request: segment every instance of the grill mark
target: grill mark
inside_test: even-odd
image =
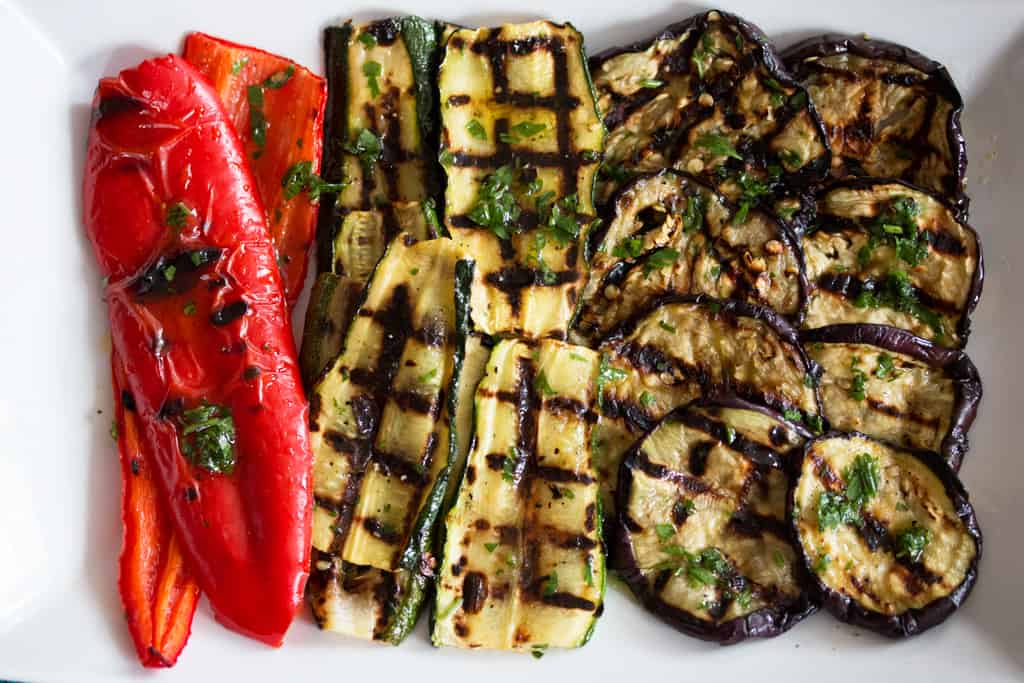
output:
[[[362,520],[363,528],[372,536],[385,543],[392,545],[396,545],[401,538],[400,534],[391,526],[374,517],[367,517]]]
[[[613,419],[622,419],[632,433],[645,433],[653,429],[656,423],[656,419],[645,411],[643,407],[636,402],[604,396],[602,400],[601,415]]]
[[[597,541],[583,534],[563,534],[561,538],[556,542],[560,547],[566,549],[591,550],[598,547]]]
[[[199,283],[202,275],[210,270],[213,264],[221,258],[223,251],[217,248],[201,248],[161,256],[129,285],[129,290],[135,299],[145,301],[188,292]],[[168,273],[174,274],[168,281]]]
[[[403,412],[412,412],[430,417],[437,421],[444,403],[444,390],[440,389],[436,394],[427,395],[413,390],[395,390],[390,397]]]
[[[561,483],[576,483],[586,485],[595,482],[594,478],[587,474],[550,466],[537,466],[534,470],[534,476],[539,479],[552,482]]]
[[[425,486],[430,481],[429,468],[421,462],[411,462],[401,455],[382,451],[374,448],[371,456],[375,467],[379,470],[382,475],[397,478],[401,481],[417,487]],[[436,448],[438,438],[436,432],[432,432],[428,437],[424,449],[425,459],[429,462]]]
[[[714,442],[702,441],[690,447],[688,455],[688,467],[693,476],[698,477],[702,477],[706,471],[708,455],[715,444]]]
[[[467,94],[452,94],[447,100],[449,107],[456,107],[463,106],[471,102],[471,96]]]
[[[335,450],[347,454],[351,464],[351,470],[341,502],[338,522],[335,526],[331,552],[337,554],[347,536],[367,464],[371,456],[372,443],[378,429],[384,401],[391,392],[403,349],[412,328],[412,313],[407,286],[403,284],[394,289],[382,333],[381,349],[378,355],[378,366],[372,371],[350,372],[350,380],[360,375],[369,390],[367,394],[355,397],[352,401],[351,407],[357,423],[359,438],[351,439],[332,431],[325,432],[325,437]]]
[[[570,397],[557,395],[543,400],[544,407],[548,412],[559,415],[575,415],[588,421],[592,413],[582,401]]]
[[[938,428],[940,424],[940,418],[930,418],[911,411],[905,412],[896,407],[878,400],[869,396],[866,401],[868,407],[875,411],[897,419],[905,419],[920,425],[932,428]]]
[[[730,449],[738,452],[757,465],[778,466],[782,464],[779,455],[773,451],[735,431],[735,429],[730,443],[728,425],[724,422],[690,411],[685,411],[679,417],[679,421],[686,426],[712,436],[718,441]],[[713,444],[702,442],[708,444],[708,451]],[[694,455],[691,450],[691,462]],[[692,473],[700,477],[696,471]]]
[[[541,601],[545,604],[566,609],[573,609],[587,611],[593,611],[597,608],[594,602],[570,593],[560,592],[556,592],[549,595],[541,595]]]
[[[884,284],[883,280],[868,278],[862,280],[851,274],[845,273],[824,272],[818,278],[815,284],[820,289],[854,302],[869,281],[875,284],[876,292]],[[915,286],[911,285],[914,294],[919,304],[938,312],[951,316],[959,316],[959,311],[955,304],[942,300]]]
[[[811,460],[815,467],[815,473],[831,491],[839,490],[843,487],[843,482],[841,478],[821,456],[817,454],[811,454]]]
[[[397,21],[393,19],[385,19],[373,22],[369,24],[364,28],[364,32],[373,36],[379,45],[384,46],[390,46],[396,41],[400,34],[400,27]]]
[[[950,256],[959,257],[967,255],[967,247],[953,235],[943,230],[929,229],[918,225],[918,229],[927,234],[929,243],[935,251]],[[869,232],[861,221],[845,216],[821,213],[818,231],[831,235],[846,234],[853,232],[866,234]]]
[[[666,466],[652,462],[646,451],[640,450],[629,467],[638,469],[648,476],[658,479],[669,481],[694,494],[710,494],[718,497],[709,484],[688,474],[675,471]]]
[[[488,581],[485,575],[479,572],[468,572],[463,579],[462,587],[463,589],[463,598],[462,607],[463,611],[469,614],[475,614],[480,612],[485,604],[488,593]]]

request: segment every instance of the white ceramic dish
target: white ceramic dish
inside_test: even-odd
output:
[[[320,28],[351,15],[364,19],[411,12],[476,25],[542,17],[573,21],[585,34],[592,51],[644,37],[704,7],[667,0],[625,4],[611,0],[478,0],[472,4],[448,0],[256,2],[0,0],[0,58],[5,96],[0,116],[3,145],[0,190],[4,243],[0,281],[0,605],[0,680],[155,680],[136,663],[114,585],[120,540],[118,456],[110,440],[109,340],[97,273],[79,219],[80,177],[91,95],[97,79],[151,56],[177,50],[186,31],[201,30],[272,50],[320,69]],[[1024,550],[1021,531],[1021,413],[1024,365],[1019,354],[1024,341],[1024,241],[1020,185],[1024,169],[1024,2],[818,0],[770,4],[751,0],[720,3],[761,26],[781,47],[824,29],[867,33],[905,43],[946,64],[965,95],[972,221],[984,243],[988,274],[968,351],[982,372],[986,391],[962,473],[986,535],[979,584],[964,608],[942,627],[907,642],[889,642],[819,614],[779,638],[725,649],[686,638],[647,615],[618,582],[610,584],[605,613],[590,644],[580,652],[551,652],[539,662],[527,656],[432,649],[423,626],[399,649],[345,640],[318,632],[306,613],[298,618],[281,650],[272,650],[218,627],[203,604],[195,620],[192,638],[175,669],[155,675],[164,680],[410,680],[421,677],[454,681],[571,680],[821,681],[1007,681],[1024,679]]]

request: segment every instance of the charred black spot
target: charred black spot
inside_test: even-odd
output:
[[[398,21],[394,19],[387,19],[372,22],[365,28],[365,32],[373,36],[379,45],[385,46],[389,46],[393,44],[401,33],[401,29]]]
[[[249,308],[245,301],[239,300],[227,304],[215,311],[210,316],[210,323],[216,326],[224,326],[238,319],[244,315]]]
[[[368,517],[363,520],[363,526],[370,535],[386,543],[393,544],[397,543],[400,539],[400,535],[396,529],[391,525],[373,517]]]
[[[102,98],[94,111],[95,120],[125,112],[131,112],[140,111],[144,108],[144,104],[140,101],[129,96],[123,95],[113,95]]]
[[[258,366],[250,365],[245,368],[243,372],[243,379],[247,381],[251,381],[257,379],[261,374],[261,370]]]
[[[121,399],[122,405],[127,412],[137,412],[137,406],[133,395],[127,389],[122,389],[121,394]]]
[[[133,296],[140,300],[149,300],[186,292],[193,288],[199,281],[201,275],[209,270],[210,265],[221,257],[222,251],[216,248],[203,248],[194,250],[178,252],[161,256],[130,284],[130,290]]]
[[[449,106],[455,107],[462,106],[471,102],[471,96],[464,94],[455,94],[457,95],[452,95],[448,98],[448,102]]]
[[[769,430],[769,438],[773,446],[780,447],[788,443],[788,436],[787,431],[780,426],[776,425]]]
[[[475,482],[476,478],[476,470],[475,466],[470,465],[466,469],[465,475],[467,482],[471,485]]]
[[[487,578],[483,573],[475,572],[468,572],[463,580],[463,597],[462,608],[466,613],[475,614],[481,611],[485,603],[488,593],[488,583]]]
[[[513,526],[503,525],[501,526],[495,527],[499,534],[499,540],[502,545],[517,545],[520,535],[519,529]]]
[[[701,477],[705,473],[707,465],[707,460],[710,452],[715,445],[715,442],[702,441],[691,446],[688,455],[688,467],[690,471],[694,476]]]
[[[184,400],[180,397],[168,398],[161,407],[158,413],[158,418],[165,419],[180,415],[184,409]]]
[[[487,519],[479,518],[474,521],[474,527],[479,530],[484,531],[490,529],[490,523]]]
[[[594,531],[596,528],[596,506],[593,502],[587,505],[585,512],[585,519],[584,526],[587,531]]]
[[[194,486],[189,486],[184,489],[184,496],[185,500],[189,502],[195,502],[198,498],[198,492]]]
[[[130,462],[130,469],[132,474],[138,476],[141,470],[141,461],[137,458],[132,458]]]

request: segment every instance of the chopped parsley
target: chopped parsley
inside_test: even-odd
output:
[[[665,541],[672,537],[675,533],[675,527],[671,524],[661,523],[655,525],[655,532],[660,541]]]
[[[354,140],[344,146],[345,151],[358,157],[365,173],[369,175],[372,171],[373,164],[380,159],[382,151],[382,141],[374,132],[366,128],[362,128],[356,135]]]
[[[382,76],[382,68],[381,64],[375,61],[366,61],[362,67],[362,73],[366,78],[369,91],[372,98],[377,98],[380,94],[380,87],[378,79]]]
[[[928,529],[921,526],[915,521],[910,527],[896,534],[895,541],[896,557],[906,559],[914,563],[920,562],[926,548],[931,539],[931,533]]]
[[[589,586],[594,587],[593,556],[588,554],[585,561],[583,576],[584,582]]]
[[[733,444],[736,438],[737,433],[734,427],[730,425],[725,425],[725,432],[726,444]]]
[[[417,377],[417,382],[420,384],[426,384],[431,382],[438,374],[438,368],[435,367],[428,371]]]
[[[882,244],[888,244],[894,248],[899,259],[914,267],[918,265],[928,256],[929,242],[928,233],[919,229],[917,219],[922,210],[913,198],[900,196],[892,199],[885,210],[867,227],[870,236],[867,242],[858,252],[858,262],[862,269],[871,261],[873,251]]]
[[[644,79],[639,84],[641,88],[648,89],[656,89],[661,87],[665,85],[665,81],[657,79]]]
[[[485,543],[484,546],[488,553],[493,553],[496,548],[497,548],[498,544],[496,543],[491,542],[489,543]]]
[[[600,358],[598,372],[595,387],[598,399],[598,404],[599,408],[603,408],[603,398],[604,388],[606,384],[619,382],[623,380],[627,377],[627,373],[623,370],[610,365],[607,354],[601,353]]]
[[[359,42],[363,45],[364,48],[368,50],[373,48],[377,46],[378,42],[375,36],[367,32],[362,32],[358,37]]]
[[[554,595],[558,590],[558,576],[556,571],[552,571],[548,576],[543,587],[543,596],[548,597]]]
[[[523,121],[516,124],[510,128],[511,132],[516,135],[523,138],[530,138],[535,136],[547,129],[546,124],[529,122],[530,121]]]
[[[865,373],[858,369],[852,369],[851,383],[847,393],[849,397],[857,401],[864,401],[866,398],[866,381],[867,377]]]
[[[166,208],[165,222],[168,226],[177,230],[184,229],[188,224],[189,219],[194,216],[193,212],[184,202],[175,202]]]
[[[547,378],[546,373],[542,370],[537,373],[534,384],[535,389],[540,393],[547,396],[552,396],[556,394],[556,392],[551,386]]]
[[[827,570],[831,560],[830,556],[826,553],[821,553],[812,565],[812,569],[815,573],[820,574]]]
[[[621,184],[626,182],[634,175],[622,165],[605,161],[599,168],[599,174],[603,176],[607,177],[616,183]]]
[[[166,281],[171,282],[173,281],[176,275],[176,266],[172,264],[173,265],[168,265],[163,268],[163,275]]]
[[[476,203],[467,216],[478,225],[489,229],[502,239],[509,239],[511,230],[520,219],[521,209],[513,190],[518,175],[513,165],[503,165],[486,177],[480,187]]]
[[[820,434],[824,431],[824,426],[822,417],[819,415],[807,415],[805,419],[806,423],[813,433]]]
[[[659,320],[659,327],[663,330],[672,334],[674,334],[678,331],[676,327],[663,320]]]
[[[536,644],[531,647],[531,654],[533,658],[538,659],[542,658],[548,646],[547,644]]]
[[[715,156],[722,156],[737,159],[742,161],[742,157],[737,151],[728,137],[720,134],[712,133],[706,133],[697,137],[694,143],[695,146],[700,148],[705,149]]]
[[[111,423],[109,432],[112,440],[117,441],[119,437],[118,425],[115,419]]]
[[[634,238],[627,237],[620,241],[618,245],[612,249],[612,255],[619,258],[638,258],[643,252],[643,239],[638,237]]]
[[[296,69],[294,65],[289,65],[286,69],[272,74],[263,81],[262,88],[267,89],[279,89],[289,82],[293,75]]]
[[[466,125],[465,127],[467,131],[472,137],[483,141],[487,141],[487,132],[483,125],[476,119],[471,119]]]
[[[502,477],[506,482],[515,483],[517,465],[520,455],[518,449],[514,446],[509,449],[509,455],[504,458],[502,464]]]
[[[249,61],[249,57],[243,57],[232,62],[231,73],[232,76],[238,75]]]
[[[871,280],[864,282],[860,293],[854,301],[854,305],[859,308],[872,308],[887,307],[910,315],[929,327],[934,331],[936,339],[942,339],[944,332],[941,316],[933,311],[920,304],[908,274],[904,271],[896,270],[889,273],[886,279],[880,282]]]
[[[867,453],[860,453],[843,472],[845,486],[842,492],[825,491],[820,494],[818,504],[819,529],[823,531],[844,524],[862,525],[861,512],[865,503],[877,495],[880,482],[880,476],[877,459]]]
[[[695,46],[691,55],[690,61],[697,73],[698,78],[703,79],[705,74],[706,68],[704,62],[708,56],[713,56],[713,41],[709,33],[704,33],[701,37],[699,46]]]
[[[215,473],[232,473],[236,460],[235,451],[236,438],[234,422],[229,409],[225,406],[204,403],[183,413],[181,420],[181,449],[184,456],[194,465]]]
[[[884,352],[878,355],[876,368],[874,372],[875,376],[881,379],[889,378],[891,380],[897,378],[897,371],[894,364],[893,357]]]
[[[427,198],[422,202],[421,206],[425,221],[429,228],[433,231],[435,235],[441,235],[442,229],[436,211],[435,202],[433,198]]]
[[[683,224],[685,233],[690,234],[697,231],[703,226],[704,218],[704,201],[702,196],[698,194],[688,196],[687,201],[686,208],[683,214]]]
[[[647,391],[644,391],[640,394],[639,401],[642,406],[647,407],[653,405],[656,401],[655,397]]]
[[[668,247],[662,247],[651,252],[645,260],[643,270],[645,278],[653,272],[672,265],[676,262],[680,254],[678,250]]]
[[[776,566],[783,569],[786,565],[786,559],[782,551],[777,548],[775,548],[772,554],[773,561]]]
[[[569,357],[573,360],[581,362],[587,362],[587,359],[580,355],[574,352],[570,352]]]
[[[847,498],[843,494],[829,491],[825,491],[820,494],[818,502],[818,521],[820,530],[824,530],[837,527],[841,524],[853,524],[858,526],[861,524],[860,507]]]
[[[345,183],[330,183],[325,181],[317,174],[312,172],[312,161],[303,161],[295,164],[287,171],[282,179],[283,195],[286,200],[290,200],[303,191],[307,192],[311,203],[318,203],[322,193],[339,193],[345,187]]]
[[[185,316],[192,316],[196,314],[197,309],[196,305],[194,301],[189,300],[184,304],[183,308],[183,312]]]
[[[783,414],[786,419],[793,422],[801,422],[803,418],[801,411],[797,409],[786,409]]]
[[[765,183],[752,176],[744,171],[737,176],[736,181],[741,190],[741,194],[738,208],[733,217],[732,224],[741,224],[746,221],[750,209],[771,192],[770,187]]]

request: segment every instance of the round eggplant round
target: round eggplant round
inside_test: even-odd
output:
[[[765,305],[796,319],[801,311],[806,287],[801,254],[795,236],[772,213],[755,208],[741,212],[713,188],[690,175],[669,169],[657,173],[638,177],[622,188],[612,202],[608,226],[596,239],[598,245],[591,258],[589,279],[584,291],[576,330],[588,340],[599,339],[644,306],[645,302],[671,291],[741,299]],[[665,254],[673,257],[670,266],[654,267]]]
[[[968,431],[974,420],[982,394],[980,374],[967,355],[959,350],[940,347],[900,329],[882,325],[835,325],[805,332],[802,337],[807,354],[822,370],[819,381],[825,419],[833,429],[858,432],[905,447],[939,452],[954,471],[958,470],[968,450]]]
[[[785,517],[789,480],[782,463],[803,445],[807,432],[777,413],[731,398],[720,403],[698,402],[674,411],[634,447],[623,463],[617,491],[618,515],[614,550],[616,566],[635,594],[648,609],[679,630],[693,637],[730,644],[752,637],[772,637],[787,630],[817,609],[803,587],[801,560]]]
[[[816,596],[836,618],[896,638],[918,634],[944,621],[965,601],[975,583],[982,546],[981,533],[964,487],[938,453],[897,448],[858,433],[833,432],[807,443],[788,502],[793,527]]]
[[[829,34],[806,39],[783,52],[784,63],[806,87],[830,137],[832,152],[832,176],[841,178],[849,175],[900,178],[940,193],[956,207],[958,215],[966,218],[968,201],[964,191],[967,160],[965,140],[960,123],[963,99],[945,67],[913,50],[890,42],[845,35]]]
[[[703,295],[668,295],[649,302],[649,307],[621,325],[603,340],[600,348],[618,362],[651,378],[651,383],[673,385],[697,384],[705,396],[734,395],[786,414],[813,426],[819,425],[821,411],[813,377],[814,369],[806,357],[795,330],[781,315],[769,308],[742,301],[717,299]]]
[[[827,174],[831,158],[826,135],[806,90],[786,71],[768,40],[757,27],[733,15],[713,10],[672,25],[649,40],[603,52],[590,60],[591,73],[608,134],[597,194],[599,203],[606,203],[623,183],[635,174],[673,168],[696,174],[742,207],[771,202],[819,181]]]
[[[974,229],[957,219],[952,208],[938,196],[902,181],[855,178],[832,184],[818,196],[816,227],[802,239],[808,280],[810,285],[804,329],[842,323],[875,323],[900,327],[943,346],[963,347],[969,334],[969,316],[980,299],[984,268],[980,242]]]

